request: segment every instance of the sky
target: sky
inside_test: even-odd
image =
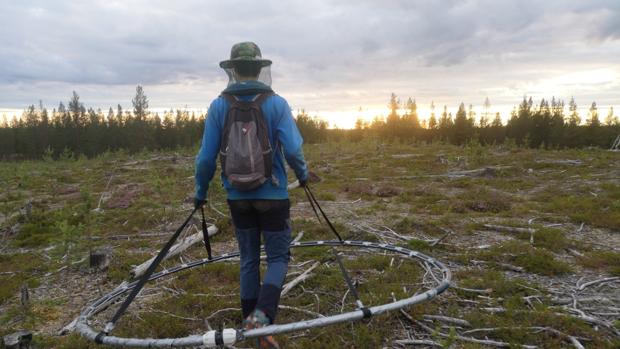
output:
[[[451,112],[462,102],[480,112],[485,98],[489,98],[492,111],[500,111],[504,119],[525,94],[536,101],[554,96],[567,102],[573,95],[583,115],[594,100],[604,118],[610,105],[620,114],[620,0],[440,0],[244,1],[117,1],[101,0],[61,1],[55,0],[33,1],[0,0],[0,115],[19,111],[41,100],[49,110],[68,100],[75,89],[86,107],[107,109],[120,103],[125,108],[130,108],[136,85],[143,85],[153,111],[183,107],[203,113],[227,83],[226,75],[217,64],[228,57],[235,42],[254,41],[260,46],[263,56],[274,61],[271,70],[274,90],[287,99],[294,112],[301,109],[327,119],[332,126],[351,127],[359,116],[369,119],[385,114],[390,95],[394,93],[403,101],[414,97],[423,118],[429,114],[429,105],[433,100],[439,111],[446,105]]]

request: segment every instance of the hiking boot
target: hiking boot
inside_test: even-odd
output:
[[[244,320],[242,325],[244,330],[248,330],[257,328],[261,328],[270,325],[270,320],[263,311],[256,309]],[[280,349],[280,347],[276,340],[271,336],[266,336],[257,338],[256,343],[257,348],[264,349]]]

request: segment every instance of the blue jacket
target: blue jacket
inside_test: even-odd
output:
[[[284,162],[284,157],[295,173],[297,178],[301,180],[306,180],[308,176],[307,166],[302,151],[303,140],[295,123],[289,106],[286,100],[278,95],[273,95],[265,100],[262,105],[262,111],[269,129],[269,138],[273,148],[277,143],[278,147],[275,151],[272,173],[278,180],[277,186],[268,180],[260,187],[254,190],[246,192],[239,191],[232,187],[222,173],[221,176],[223,184],[227,191],[229,200],[256,199],[288,199],[286,168]],[[195,177],[196,185],[196,198],[202,200],[206,199],[209,184],[215,174],[217,157],[220,149],[221,135],[230,104],[221,95],[211,103],[207,115],[201,147],[195,161],[196,169]],[[236,94],[239,99],[249,100],[253,98],[257,92],[264,92],[271,91],[271,87],[255,81],[237,83],[230,86],[223,92]]]

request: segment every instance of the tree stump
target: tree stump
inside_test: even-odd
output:
[[[109,265],[111,261],[112,253],[112,249],[109,245],[101,248],[99,248],[91,251],[90,253],[89,264],[90,268],[97,269],[95,270],[101,271],[105,270]]]
[[[30,331],[23,330],[4,336],[3,339],[4,347],[7,349],[30,349],[30,344],[32,340],[32,334]]]
[[[29,298],[30,298],[28,286],[25,284],[21,286],[20,293],[20,299],[22,306],[27,306],[29,303]]]

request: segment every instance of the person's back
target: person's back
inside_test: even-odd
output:
[[[284,161],[288,162],[302,186],[307,180],[308,173],[302,150],[303,141],[292,116],[290,108],[285,99],[273,93],[271,86],[270,69],[271,61],[262,59],[259,48],[252,42],[235,44],[231,51],[231,58],[219,64],[229,75],[229,86],[212,102],[208,112],[201,148],[196,160],[196,187],[195,206],[201,206],[205,203],[209,184],[215,172],[218,153],[224,160],[230,148],[240,144],[252,146],[251,142],[236,139],[246,134],[248,128],[243,123],[239,128],[242,133],[229,132],[231,114],[240,115],[241,111],[234,108],[238,103],[247,106],[256,104],[261,109],[255,118],[263,118],[271,151],[269,155],[274,157],[261,162],[271,166],[259,184],[240,185],[230,172],[234,172],[236,166],[226,166],[222,170],[222,181],[227,191],[230,210],[240,251],[240,295],[244,324],[247,329],[264,326],[274,322],[277,312],[281,289],[288,267],[291,232],[286,170]],[[261,232],[267,256],[267,269],[261,286],[259,269]],[[260,338],[261,347],[278,348],[272,337]],[[249,126],[248,113],[239,117],[246,118]],[[261,124],[263,120],[257,120],[252,125]],[[226,146],[222,149],[222,141]]]

